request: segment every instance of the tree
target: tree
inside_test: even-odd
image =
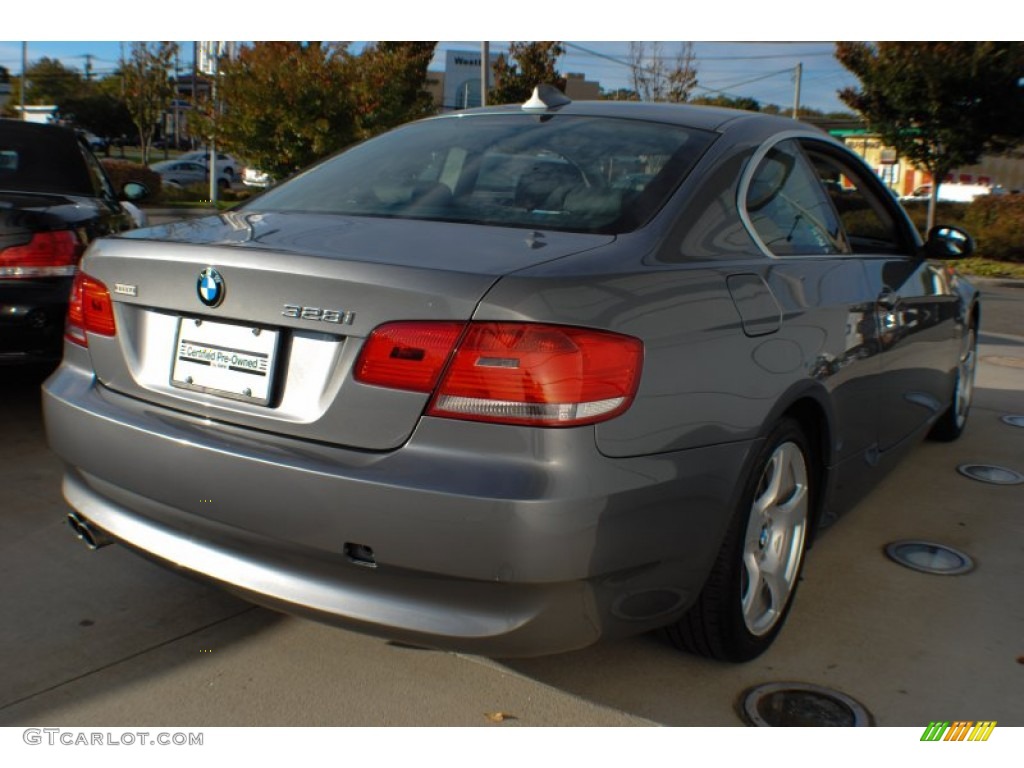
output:
[[[511,104],[524,102],[530,98],[535,87],[542,84],[553,85],[564,92],[566,85],[566,79],[556,71],[557,58],[564,54],[565,50],[560,42],[546,41],[542,42],[510,42],[509,57],[500,54],[494,64],[494,84],[488,94],[488,102],[498,104]]]
[[[433,100],[426,88],[428,67],[433,57],[437,42],[380,42],[366,47],[352,63],[353,85],[358,123],[358,132],[361,138],[371,136],[411,120],[426,116],[433,112]]]
[[[632,74],[633,88],[639,95],[641,101],[666,101],[676,103],[686,102],[698,84],[695,53],[692,42],[681,43],[674,59],[667,59],[663,54],[662,43],[656,42],[649,44],[642,42],[631,42],[628,56]]]
[[[315,42],[258,42],[241,47],[237,59],[223,63],[218,80],[218,98],[225,106],[219,114],[210,103],[193,120],[199,132],[214,137],[224,148],[241,156],[244,160],[277,178],[282,178],[356,141],[360,136],[353,82],[353,59],[346,45]]]
[[[84,80],[79,72],[62,64],[59,60],[43,57],[27,67],[24,78],[28,84],[25,93],[25,104],[46,104],[59,105],[63,100],[80,92],[84,84]],[[20,89],[15,97],[20,100]]]
[[[134,125],[132,116],[124,102],[119,98],[97,89],[89,89],[86,93],[68,98],[59,104],[59,112],[62,118],[71,121],[74,125],[88,130],[102,137],[118,137],[130,133]],[[109,143],[106,151],[109,156]]]
[[[174,94],[174,87],[168,75],[168,70],[172,66],[177,48],[177,43],[164,41],[156,43],[142,42],[132,42],[129,59],[124,64],[123,73],[126,105],[139,135],[144,164],[149,162],[149,151],[155,129],[169,106]]]
[[[695,104],[729,108],[757,112],[762,111],[762,105],[756,100],[749,97],[733,97],[722,94],[714,96],[702,96],[692,99],[691,103]]]
[[[869,127],[900,153],[931,174],[933,181],[926,228],[934,226],[938,187],[948,173],[958,166],[977,163],[983,154],[1005,152],[1024,141],[1024,89],[1020,80],[1024,69],[1024,42],[884,42],[876,44],[847,42],[836,44],[836,58],[860,80],[860,87],[842,89],[839,97],[863,116]]]

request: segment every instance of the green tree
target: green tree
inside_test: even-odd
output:
[[[531,95],[535,87],[542,84],[553,85],[564,92],[567,80],[556,70],[557,58],[566,52],[560,42],[510,42],[509,56],[499,55],[494,66],[494,84],[488,94],[488,103],[501,104],[524,103]]]
[[[130,55],[123,68],[125,102],[139,136],[144,164],[148,163],[150,147],[156,126],[169,106],[174,94],[174,87],[168,75],[168,71],[172,65],[177,48],[176,42],[135,42],[131,44]]]
[[[218,100],[225,106],[218,115],[210,103],[193,119],[199,132],[216,138],[218,144],[275,177],[282,178],[356,141],[359,137],[355,94],[352,87],[353,59],[346,45],[315,42],[257,42],[242,47],[237,58],[223,64],[218,81]]]
[[[860,88],[845,88],[838,94],[846,104],[858,111],[885,142],[931,174],[933,181],[927,228],[934,226],[938,188],[945,176],[956,167],[977,163],[983,154],[1003,152],[1014,148],[1024,140],[1024,89],[1020,80],[1024,71],[1024,42],[887,42],[878,43],[838,42],[835,57],[860,80]]]
[[[66,99],[81,91],[85,82],[78,70],[64,66],[59,60],[44,57],[27,66],[25,77],[28,83],[25,93],[25,104],[46,104],[59,105]],[[13,100],[20,100],[20,90],[12,96]],[[20,77],[18,87],[20,89]]]
[[[132,130],[134,125],[132,117],[125,103],[118,97],[94,88],[82,94],[65,99],[59,105],[59,111],[62,118],[71,121],[74,125],[88,130],[101,137],[116,137],[129,134]],[[106,153],[109,155],[109,144]]]
[[[757,112],[762,110],[761,104],[755,99],[748,97],[734,97],[721,94],[714,96],[702,96],[691,99],[691,103],[695,104],[729,108]]]
[[[428,67],[434,55],[436,42],[381,42],[368,46],[351,63],[359,137],[368,137],[406,122],[431,114],[434,110],[432,97],[426,89]]]

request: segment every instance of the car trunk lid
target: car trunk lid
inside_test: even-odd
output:
[[[361,384],[353,378],[353,366],[364,340],[377,325],[398,320],[470,320],[481,298],[501,275],[608,243],[611,236],[543,232],[434,222],[294,214],[229,214],[138,231],[94,244],[82,269],[105,284],[112,296],[117,332],[113,337],[89,335],[89,350],[98,379],[111,390],[215,420],[327,443],[372,450],[388,450],[399,446],[412,434],[430,395]],[[202,300],[203,285],[222,295],[209,306]]]

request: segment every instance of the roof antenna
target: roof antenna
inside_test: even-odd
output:
[[[544,110],[557,108],[573,103],[570,99],[555,86],[546,84],[536,86],[530,99],[521,106],[522,110]]]

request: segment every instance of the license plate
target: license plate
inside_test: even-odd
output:
[[[214,394],[223,397],[264,405],[270,403],[279,332],[270,329],[211,321],[203,319],[181,318],[178,325],[171,379],[171,384],[177,387]]]

